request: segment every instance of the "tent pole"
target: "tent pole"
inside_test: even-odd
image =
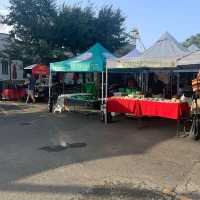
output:
[[[105,105],[104,107],[105,111],[105,116],[104,114],[105,118],[105,123],[106,125],[108,120],[107,117],[107,105],[108,91],[108,69],[106,65],[106,82],[105,95],[105,103],[104,101]]]
[[[141,72],[140,79],[140,83],[143,94],[144,93],[144,89],[143,78],[143,72]]]
[[[49,106],[51,102],[50,103],[51,95],[51,76],[52,76],[51,72],[51,68],[50,66],[49,75],[49,101],[48,99]]]
[[[149,87],[149,71],[146,75],[146,84],[145,93],[148,91]]]
[[[64,79],[65,74],[63,72],[63,81],[62,79],[63,83],[63,86],[62,84],[63,88],[62,87],[63,90],[63,95],[64,93],[65,88],[64,81],[65,77]]]
[[[171,92],[171,98],[173,94],[173,72],[171,70],[170,75],[170,80],[171,90],[170,88]]]
[[[104,102],[104,72],[102,72],[102,87],[101,100],[102,106]]]
[[[177,76],[177,95],[179,93],[180,81],[180,73],[178,71]]]

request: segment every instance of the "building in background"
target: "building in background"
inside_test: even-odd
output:
[[[0,58],[0,81],[13,80],[23,80],[23,62],[19,60],[11,60],[1,57]],[[9,35],[4,33],[0,33],[0,51],[3,51],[8,43],[8,41]]]

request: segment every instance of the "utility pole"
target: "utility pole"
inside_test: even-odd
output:
[[[143,50],[147,50],[146,49],[141,39],[140,34],[138,29],[134,27],[132,31],[131,32],[131,37],[133,41],[133,44],[136,49],[137,45],[137,42],[139,42],[143,49]]]

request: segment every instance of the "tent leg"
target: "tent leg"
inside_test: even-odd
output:
[[[141,84],[142,92],[145,93],[144,84],[144,72],[141,72]]]
[[[62,87],[63,91],[62,91],[64,95],[65,93],[65,87],[64,78],[64,74],[63,77],[63,83]]]
[[[51,77],[51,69],[50,67],[49,78],[49,92],[48,105],[49,112],[52,112],[53,104],[52,106],[53,102],[51,101],[53,101],[51,97],[51,80],[52,82]]]
[[[104,113],[105,119],[105,123],[106,125],[108,121],[107,116],[108,118],[107,113],[107,105],[108,91],[108,70],[106,66],[106,82],[105,95],[104,110],[105,115]]]
[[[102,85],[101,98],[101,102],[103,106],[104,100],[104,73],[102,71]]]
[[[177,96],[179,92],[178,91],[179,91],[180,83],[180,73],[177,73],[177,94]]]
[[[171,89],[170,87],[171,93],[171,98],[173,94],[173,72],[170,72],[170,81]]]
[[[146,84],[145,89],[145,93],[148,91],[149,87],[149,73],[150,72],[146,73],[145,79],[147,80],[145,80]]]
[[[50,105],[51,97],[51,69],[50,67],[49,80],[49,98],[48,101]]]

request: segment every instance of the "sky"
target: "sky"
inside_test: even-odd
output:
[[[200,4],[200,0],[90,0],[90,2],[94,3],[97,8],[106,4],[112,4],[116,8],[120,8],[125,16],[127,17],[126,22],[126,27],[128,31],[135,27],[138,28],[143,42],[146,47],[151,46],[160,36],[163,32],[167,31],[171,33],[180,43],[192,35],[195,35],[196,33],[200,33],[200,10],[199,12]],[[0,0],[0,13],[4,12],[5,13],[9,5],[7,0]],[[84,4],[89,0],[83,0],[79,1],[75,0],[67,0],[66,2],[72,3],[81,2]],[[63,4],[64,0],[57,0],[59,4]],[[3,32],[2,27],[0,27],[0,32]]]

